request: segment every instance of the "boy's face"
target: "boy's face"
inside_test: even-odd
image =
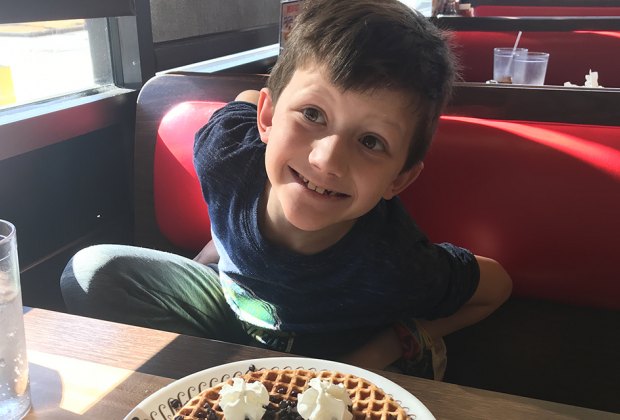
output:
[[[258,107],[258,125],[262,141],[266,144],[266,170],[271,186],[267,206],[267,218],[272,221],[284,219],[299,230],[316,232],[331,228],[346,233],[355,220],[373,208],[381,198],[390,199],[407,187],[417,176],[423,167],[421,163],[409,170],[402,172],[416,123],[410,102],[405,96],[389,90],[377,90],[366,93],[343,91],[332,84],[320,67],[311,66],[296,71],[274,106],[267,88],[261,91]]]

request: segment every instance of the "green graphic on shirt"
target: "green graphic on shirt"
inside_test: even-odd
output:
[[[226,298],[242,320],[258,327],[272,330],[279,329],[280,321],[276,314],[277,312],[275,307],[269,303],[253,295],[249,292],[232,281],[228,280],[223,287]]]
[[[277,319],[275,308],[270,304],[262,300],[245,295],[237,295],[235,299],[240,311],[242,312],[244,317],[247,317],[247,321],[262,328],[275,329],[279,322],[278,317]]]

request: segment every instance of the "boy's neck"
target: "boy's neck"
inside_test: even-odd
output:
[[[271,184],[267,181],[261,200],[259,208],[259,227],[262,235],[270,241],[298,253],[306,255],[310,255],[318,253],[334,245],[349,232],[355,223],[354,219],[348,224],[329,227],[318,231],[305,231],[298,228],[289,223],[283,213],[279,203],[271,193]]]

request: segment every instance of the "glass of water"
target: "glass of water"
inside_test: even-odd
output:
[[[549,57],[549,53],[541,52],[529,52],[515,57],[514,62],[514,70],[513,83],[517,84],[536,85],[544,85],[546,73]]]
[[[494,48],[493,75],[493,79],[500,83],[506,83],[510,84],[513,83],[514,63],[514,58],[528,52],[528,48],[509,48]]]
[[[23,317],[23,313],[16,236],[15,225],[0,219],[0,419],[18,420],[24,417],[30,409],[31,403],[29,385],[29,375]]]

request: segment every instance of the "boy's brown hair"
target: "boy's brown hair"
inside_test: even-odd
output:
[[[303,0],[303,11],[297,18],[283,51],[271,72],[267,85],[275,103],[297,69],[315,63],[327,70],[333,84],[344,90],[367,91],[374,89],[388,89],[406,94],[415,106],[416,129],[403,170],[408,169],[423,159],[430,145],[442,110],[450,96],[455,75],[454,58],[447,44],[446,36],[424,16],[396,0]]]

